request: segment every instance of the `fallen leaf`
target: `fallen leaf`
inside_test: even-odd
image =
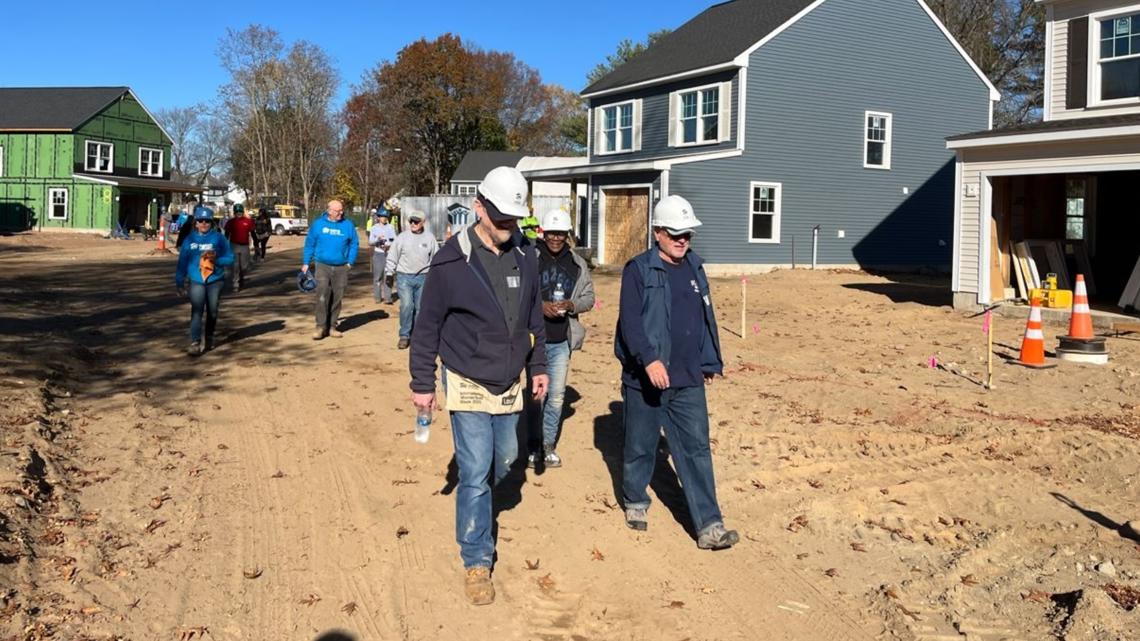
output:
[[[206,626],[196,626],[198,627],[184,628],[182,629],[180,634],[179,641],[191,641],[195,638],[201,638],[210,632]]]
[[[879,490],[881,494],[886,495],[890,494],[889,493],[889,489],[885,488],[882,488]]]
[[[979,581],[975,578],[973,574],[968,574],[960,577],[961,582],[965,585],[970,586],[978,585]]]
[[[229,448],[226,444],[222,443],[218,443],[217,449],[222,450],[228,450]]]
[[[145,531],[148,533],[152,533],[166,524],[165,520],[158,519],[154,519],[146,526]]]
[[[525,560],[526,566],[526,570],[535,570],[539,569],[540,559],[536,559],[535,561]]]
[[[262,575],[263,571],[260,567],[258,567],[248,570],[243,570],[243,576],[248,579],[256,579]]]
[[[905,502],[899,499],[890,499],[890,501],[889,502],[897,504],[901,506],[905,506],[909,505]]]
[[[537,579],[537,583],[542,590],[548,592],[553,590],[556,584],[551,575],[549,573]]]
[[[809,557],[811,555],[808,553],[800,553],[796,555],[796,559],[798,560],[802,560]]]
[[[392,485],[397,486],[417,484],[420,482],[418,480],[406,479],[398,479],[392,481]]]
[[[358,607],[355,602],[347,602],[340,610],[350,616],[354,614]]]
[[[271,476],[271,478],[280,479],[280,478],[284,478],[286,475],[283,471],[279,470],[276,473]]]
[[[815,489],[819,489],[823,487],[823,482],[817,479],[810,479],[806,482],[808,482],[809,486]]]
[[[98,606],[90,606],[81,609],[81,613],[86,616],[88,616],[100,613],[104,610]]]
[[[604,561],[605,559],[603,553],[595,546],[592,551],[592,560],[599,561]]]
[[[758,480],[753,480],[752,479],[751,484],[754,488],[758,490],[762,490],[766,489],[766,487],[763,483]]]
[[[666,607],[673,609],[682,609],[686,604],[682,601],[674,600],[669,602],[669,603]]]
[[[1025,600],[1042,603],[1048,602],[1053,594],[1039,590],[1032,590],[1021,596]]]
[[[398,539],[402,538],[408,535],[410,532],[406,527],[400,526],[397,531],[396,535]]]
[[[92,512],[83,514],[80,518],[83,523],[94,523],[98,522],[99,518],[99,514]]]
[[[809,524],[806,515],[799,515],[785,528],[794,533],[798,532]]]
[[[854,542],[850,544],[852,550],[858,552],[867,552],[866,547],[862,543]]]
[[[901,597],[900,596],[896,588],[892,586],[887,586],[884,590],[884,595],[892,599],[897,600]]]
[[[839,571],[835,568],[830,568],[826,570],[825,569],[824,574],[829,577],[836,577],[839,575]]]
[[[299,601],[300,604],[311,606],[322,600],[321,597],[311,592],[309,595]]]
[[[151,499],[149,504],[151,508],[156,510],[162,507],[165,502],[170,500],[173,498],[168,494],[164,493]]]
[[[141,596],[140,598],[136,598],[133,602],[129,603],[128,606],[131,609],[137,609],[139,605],[141,602]]]

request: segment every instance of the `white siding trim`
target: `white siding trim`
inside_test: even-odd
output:
[[[959,292],[960,275],[959,271],[960,263],[962,215],[962,201],[964,197],[963,174],[963,162],[961,152],[955,152],[955,176],[952,245],[952,265],[951,269],[952,285],[952,292]]]
[[[749,244],[772,244],[777,245],[781,243],[782,206],[784,198],[783,183],[760,181],[751,181],[749,185],[747,205],[747,226],[745,232]],[[756,213],[752,211],[752,198],[753,190],[757,187],[771,187],[776,189],[775,210],[772,223],[772,237],[768,239],[753,239],[752,234],[752,216]]]
[[[632,151],[636,152],[642,150],[642,128],[643,106],[643,99],[638,98],[633,101],[632,120],[633,120],[631,137]]]
[[[979,235],[978,242],[979,251],[978,260],[978,268],[977,299],[979,304],[986,305],[992,302],[992,294],[989,287],[990,277],[990,255],[991,251],[990,238],[990,218],[992,218],[992,181],[987,173],[981,173],[980,178],[981,187],[980,192],[978,231]]]
[[[737,149],[741,151],[745,150],[746,117],[747,101],[747,78],[748,68],[744,67],[739,71],[737,118]]]
[[[1054,33],[1053,8],[1050,4],[1046,9],[1045,48],[1044,79],[1043,121],[1049,121],[1052,117],[1053,75],[1054,55]]]

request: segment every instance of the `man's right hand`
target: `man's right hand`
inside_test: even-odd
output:
[[[657,360],[647,365],[645,369],[650,381],[656,388],[663,390],[668,388],[670,384],[666,367],[661,360]]]
[[[412,398],[414,407],[418,410],[423,409],[434,410],[435,406],[435,393],[422,393],[412,392]]]
[[[547,318],[552,319],[560,318],[559,307],[558,308],[559,303],[543,301],[542,306],[543,315]]]
[[[307,273],[309,269],[309,265],[307,264],[303,265],[302,264],[301,271],[303,273]]]

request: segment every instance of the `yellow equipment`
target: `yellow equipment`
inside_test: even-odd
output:
[[[1057,277],[1055,273],[1048,273],[1042,287],[1031,289],[1029,293],[1030,300],[1037,298],[1042,301],[1042,306],[1046,308],[1068,309],[1072,307],[1073,293],[1071,290],[1063,290],[1058,288]]]

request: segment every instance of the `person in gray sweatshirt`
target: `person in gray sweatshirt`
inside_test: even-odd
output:
[[[412,210],[405,215],[410,227],[398,235],[388,251],[386,267],[387,273],[394,273],[400,306],[398,349],[408,349],[416,315],[419,309],[421,294],[429,266],[438,248],[436,240],[433,235],[425,231],[425,216],[422,211]]]

